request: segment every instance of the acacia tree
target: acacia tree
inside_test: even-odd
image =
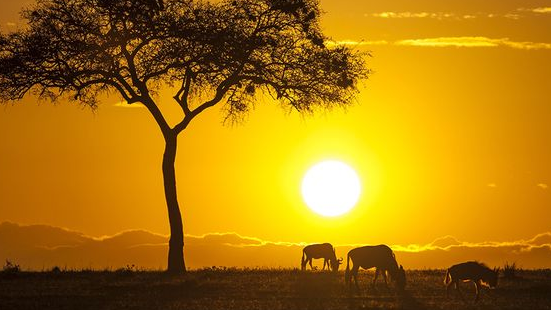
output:
[[[349,105],[358,91],[357,83],[369,75],[363,54],[343,46],[329,45],[319,26],[320,10],[317,0],[230,0],[216,1],[172,0],[37,0],[37,4],[21,12],[28,25],[16,32],[0,34],[0,102],[8,102],[22,99],[28,93],[53,102],[63,97],[95,109],[101,94],[117,93],[129,104],[141,103],[146,107],[160,128],[165,141],[165,146],[162,164],[164,187],[171,233],[169,242],[168,271],[177,273],[186,271],[183,255],[183,224],[176,191],[175,162],[178,135],[202,112],[220,103],[224,106],[228,120],[236,120],[249,111],[254,101],[261,95],[270,96],[284,108],[308,114],[319,108],[323,109]],[[159,108],[157,93],[164,86],[174,90],[173,101],[181,107],[184,116],[174,125],[169,124]]]

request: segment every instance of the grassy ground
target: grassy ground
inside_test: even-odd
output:
[[[386,288],[381,282],[372,288],[369,283],[374,273],[363,272],[360,276],[361,292],[351,292],[345,287],[342,272],[335,274],[324,272],[302,272],[298,270],[251,270],[229,269],[208,269],[188,272],[185,276],[169,276],[159,272],[145,272],[126,270],[106,272],[81,271],[0,273],[0,309],[84,309],[251,309],[461,309],[551,309],[551,271],[521,271],[515,280],[501,279],[497,289],[490,292],[484,291],[480,301],[475,304],[470,297],[474,297],[473,287],[469,283],[462,286],[468,301],[464,302],[453,294],[451,299],[446,298],[443,280],[445,272],[441,270],[407,271],[408,280],[407,293],[403,296],[397,296],[392,287]]]

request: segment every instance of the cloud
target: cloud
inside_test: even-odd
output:
[[[451,17],[451,15],[442,13],[438,13],[418,12],[394,12],[386,11],[388,12],[375,13],[371,14],[371,16],[381,18],[433,18],[437,18],[437,17],[446,15]]]
[[[139,103],[128,104],[126,101],[120,101],[116,103],[112,106],[124,108],[144,108],[145,106],[143,104]]]
[[[533,12],[538,13],[551,13],[551,7],[538,7],[540,8],[536,8],[532,10]]]
[[[339,46],[347,46],[358,47],[382,45],[410,46],[421,47],[435,47],[439,48],[448,47],[474,48],[479,47],[505,47],[524,50],[532,50],[551,49],[551,43],[523,42],[512,41],[507,38],[502,38],[496,39],[479,36],[467,36],[463,37],[444,37],[400,40],[393,42],[389,42],[385,40],[359,41],[350,40],[332,41],[327,41],[326,45],[330,47]]]
[[[503,17],[510,19],[517,20],[521,18],[522,16],[518,14],[514,13],[507,13],[509,14],[505,14]]]
[[[386,11],[384,12],[375,13],[369,14],[364,14],[364,16],[369,17],[369,16],[377,18],[394,19],[418,19],[422,18],[442,20],[467,20],[479,18],[496,18],[519,19],[524,16],[517,13],[508,13],[504,14],[490,13],[481,13],[481,12],[458,15],[454,13],[446,12],[398,12]],[[542,13],[548,13],[546,10],[551,8],[540,8],[532,10],[524,10],[525,11],[530,11]],[[516,11],[524,11],[520,9]]]
[[[525,243],[529,245],[537,246],[541,246],[550,245],[551,243],[551,232],[548,232],[540,234],[537,235],[533,238],[526,241]]]
[[[547,189],[548,187],[548,185],[544,183],[540,183],[536,185],[542,189]]]
[[[438,238],[428,245],[431,247],[433,247],[446,248],[446,247],[459,245],[462,243],[455,238],[456,237],[450,236],[449,235],[444,237]]]
[[[200,236],[186,235],[187,244],[200,245],[225,245],[242,247],[243,246],[261,245],[266,244],[258,238],[244,237],[236,233],[213,233]]]
[[[394,42],[397,45],[406,46],[429,47],[507,47],[517,49],[531,50],[544,49],[551,49],[551,43],[521,42],[512,41],[507,38],[494,39],[490,38],[477,36],[475,37],[467,36],[469,37],[439,37],[435,38],[413,39],[402,40]]]
[[[366,14],[363,16],[372,16],[377,18],[398,19],[421,18],[426,18],[442,20],[445,19],[459,19],[463,18],[468,19],[477,17],[474,15],[467,15],[459,16],[453,13],[443,12],[397,12],[388,11],[384,12],[370,14]]]
[[[396,42],[397,45],[417,46],[426,47],[451,47],[449,46],[458,47],[491,47],[498,46],[496,43],[483,37],[440,37],[438,38],[415,39],[411,39],[401,40]]]
[[[551,13],[551,7],[538,7],[536,8],[519,8],[518,11],[525,11],[542,14]]]
[[[339,41],[328,41],[324,43],[329,47],[340,46],[351,46],[356,47],[367,46],[380,45],[384,45],[388,44],[388,41],[384,40],[366,41],[360,41],[346,40],[343,40]]]
[[[18,25],[16,23],[12,22],[8,22],[5,24],[9,27],[15,27]]]
[[[536,235],[533,239],[504,242],[494,242],[490,241],[474,243],[458,241],[457,239],[451,236],[440,238],[427,245],[409,245],[408,248],[418,248],[418,251],[407,251],[398,246],[393,248],[404,265],[413,266],[416,268],[445,268],[450,265],[463,261],[472,260],[479,260],[487,263],[493,266],[499,266],[506,262],[514,262],[522,268],[550,268],[551,262],[551,231]]]
[[[157,234],[142,230],[125,231],[115,235],[96,238],[73,231],[45,225],[20,225],[12,223],[0,223],[0,260],[8,259],[27,269],[42,270],[58,266],[70,269],[91,268],[99,269],[108,268],[114,269],[134,264],[140,267],[150,269],[165,269],[168,243],[168,236]],[[530,239],[507,242],[486,242],[472,243],[461,241],[452,236],[445,236],[427,244],[393,245],[393,249],[399,262],[409,269],[430,268],[446,268],[458,262],[477,259],[494,266],[501,265],[506,261],[513,262],[524,268],[551,268],[551,232],[545,232]],[[236,233],[213,233],[200,236],[185,235],[185,253],[187,265],[191,268],[198,268],[214,266],[259,267],[299,267],[304,243],[274,242],[243,236]],[[337,257],[346,257],[347,251],[360,245],[336,245]]]

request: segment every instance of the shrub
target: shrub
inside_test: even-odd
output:
[[[18,274],[21,270],[19,265],[10,261],[11,260],[6,260],[6,262],[2,270],[2,274],[6,276],[14,276]]]
[[[131,275],[138,271],[137,267],[133,264],[132,265],[128,264],[126,266],[115,270],[115,273],[122,275]]]

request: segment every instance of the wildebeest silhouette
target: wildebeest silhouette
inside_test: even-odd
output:
[[[301,262],[301,269],[304,270],[306,269],[306,265],[308,262],[312,270],[313,268],[312,263],[312,259],[316,259],[323,258],[324,260],[323,270],[325,270],[326,265],[334,272],[338,271],[339,265],[342,264],[342,258],[337,259],[334,247],[329,243],[324,243],[322,244],[312,244],[304,247]]]
[[[405,290],[406,280],[405,271],[401,265],[399,266],[391,249],[385,245],[378,245],[376,246],[367,246],[355,248],[349,251],[347,257],[347,264],[345,274],[345,281],[349,287],[352,285],[351,281],[351,277],[353,277],[357,289],[359,290],[357,278],[359,269],[360,267],[365,269],[376,268],[376,273],[372,284],[375,284],[379,273],[382,272],[386,282],[386,271],[390,274],[392,281],[394,281],[398,290],[401,291]],[[352,269],[349,268],[350,260],[352,260]]]
[[[499,270],[498,268],[491,269],[484,264],[476,261],[470,261],[451,266],[447,271],[444,281],[446,288],[446,295],[449,296],[449,290],[452,284],[454,285],[459,295],[463,298],[459,285],[460,282],[473,282],[475,286],[476,292],[475,302],[479,300],[481,286],[486,286],[493,289],[497,286]]]

